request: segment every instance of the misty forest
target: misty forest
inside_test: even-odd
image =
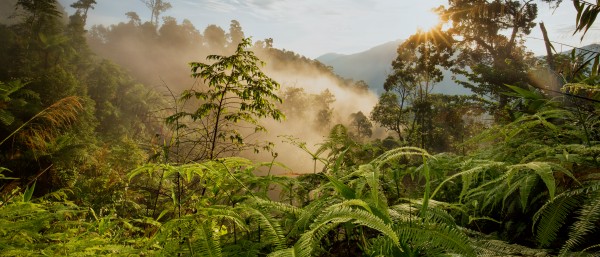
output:
[[[152,15],[144,18],[133,11],[123,10],[123,22],[110,25],[89,24],[87,17],[95,11],[96,0],[73,0],[70,7],[53,0],[1,0],[0,5],[0,239],[0,256],[473,256],[600,256],[600,46],[566,48],[536,20],[539,8],[575,8],[573,37],[589,37],[600,8],[600,1],[566,0],[451,0],[433,10],[441,21],[431,28],[415,30],[413,35],[393,45],[393,56],[379,62],[388,72],[377,76],[379,83],[342,76],[328,61],[308,58],[289,50],[275,48],[278,38],[256,38],[244,32],[243,24],[233,19],[228,27],[193,24],[164,14],[176,4],[159,0],[135,1]],[[537,56],[524,45],[534,30],[543,31],[546,54]],[[467,93],[443,93],[437,89],[447,82]],[[353,64],[355,70],[367,69],[369,65]]]

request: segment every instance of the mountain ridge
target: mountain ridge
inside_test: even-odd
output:
[[[392,71],[391,63],[397,57],[397,48],[404,40],[399,39],[381,44],[364,51],[352,54],[327,53],[316,58],[316,60],[328,66],[331,66],[336,74],[342,77],[357,80],[364,80],[368,84],[370,89],[379,95],[385,92],[383,85],[387,77]],[[454,81],[452,72],[448,70],[442,70],[444,76],[443,80],[435,85],[433,92],[437,93],[453,95],[460,95],[471,94],[470,90],[465,88]],[[464,77],[458,76],[459,80]]]
[[[327,53],[316,58],[319,61],[326,65],[333,67],[333,71],[340,76],[356,80],[364,80],[368,84],[370,89],[379,94],[384,93],[383,84],[388,75],[391,71],[391,62],[396,58],[396,49],[404,40],[394,40],[378,45],[364,51],[352,54]]]

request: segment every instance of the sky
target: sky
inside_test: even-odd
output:
[[[406,39],[419,28],[431,23],[435,18],[431,12],[432,8],[446,4],[448,0],[167,0],[173,7],[162,16],[173,16],[180,22],[184,19],[190,20],[198,30],[203,31],[206,26],[214,23],[227,31],[231,20],[239,21],[247,37],[251,35],[254,41],[269,38],[274,38],[274,47],[293,51],[299,54],[312,58],[328,53],[350,54],[365,51],[375,46],[400,39]],[[595,26],[590,30],[584,40],[580,41],[580,35],[573,35],[575,20],[575,11],[570,1],[565,0],[560,7],[554,9],[544,3],[538,3],[539,11],[537,20],[545,23],[551,40],[573,46],[583,46],[600,41],[600,34]],[[109,25],[127,21],[125,13],[131,11],[137,12],[144,22],[150,19],[150,12],[140,0],[97,0],[98,4],[88,15],[88,25],[99,24]],[[544,42],[535,38],[542,38],[540,30],[536,27],[525,45],[537,55],[545,54]],[[58,0],[66,7],[76,0]],[[569,50],[569,47],[555,44],[557,50]],[[73,8],[66,8],[69,13],[73,12]]]

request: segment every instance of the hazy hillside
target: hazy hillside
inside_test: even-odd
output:
[[[316,59],[328,66],[333,67],[335,73],[343,77],[358,80],[362,80],[366,81],[372,91],[381,94],[384,90],[383,85],[388,75],[391,71],[391,63],[396,57],[396,49],[402,40],[388,42],[374,47],[370,49],[359,53],[348,55],[333,53],[324,54]],[[455,83],[452,79],[452,75],[450,71],[444,71],[444,80],[434,87],[434,92],[453,95],[464,94],[470,94],[469,90]]]

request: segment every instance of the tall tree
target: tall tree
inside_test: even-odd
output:
[[[493,110],[502,110],[509,101],[508,96],[502,93],[509,91],[505,84],[523,86],[528,83],[527,73],[527,62],[531,57],[523,45],[523,38],[530,33],[535,24],[534,20],[537,15],[537,5],[531,1],[503,0],[449,0],[449,7],[439,9],[442,19],[450,23],[451,27],[448,31],[456,39],[454,48],[459,49],[456,64],[453,72],[467,76],[468,81],[457,81],[462,85],[470,89],[475,93],[497,101],[497,106],[491,106]]]
[[[167,2],[160,0],[139,0],[142,1],[151,12],[151,17],[150,22],[157,27],[158,27],[159,18],[161,14],[171,8],[172,8],[172,5],[168,2]]]
[[[367,137],[367,138],[372,136],[372,124],[370,120],[361,112],[363,111],[359,111],[359,112],[351,114],[350,116],[351,120],[351,126],[355,128],[358,137]]]
[[[443,31],[441,25],[429,31],[419,31],[399,46],[397,52],[397,57],[392,63],[393,70],[386,80],[384,87],[387,92],[396,92],[399,98],[395,108],[400,112],[395,120],[387,121],[392,123],[387,125],[395,128],[396,133],[401,130],[400,126],[405,126],[409,132],[409,140],[414,132],[418,132],[418,143],[424,149],[433,128],[430,115],[431,107],[429,96],[435,85],[443,79],[441,68],[451,66],[454,49],[452,45],[454,41],[450,34]],[[394,108],[391,102],[391,95],[380,99],[379,107]],[[413,121],[408,121],[402,113],[406,105],[409,109]],[[379,116],[379,122],[390,117]],[[401,122],[405,124],[395,126],[391,124]]]
[[[398,96],[393,92],[388,91],[381,95],[378,102],[371,112],[371,119],[382,127],[392,131],[396,132],[400,141],[404,141],[405,139],[403,135],[403,132],[405,129],[407,119],[407,115],[404,104],[405,104],[404,100],[399,101]]]
[[[205,41],[205,42],[210,49],[210,50],[214,52],[219,52],[223,50],[227,44],[227,40],[225,31],[220,27],[216,25],[212,24],[208,26],[204,30],[203,34]]]
[[[240,24],[237,20],[232,20],[230,25],[229,32],[227,36],[229,39],[229,45],[231,48],[235,48],[238,44],[240,44],[244,38],[245,38],[244,33]]]
[[[313,95],[312,102],[311,104],[318,110],[315,121],[315,125],[320,129],[329,130],[332,121],[333,115],[333,109],[330,105],[336,101],[335,96],[327,89],[317,95]]]
[[[126,13],[125,14],[129,20],[129,24],[131,24],[137,26],[141,25],[141,20],[139,16],[136,12],[131,11]]]
[[[80,13],[83,20],[84,25],[85,24],[87,20],[87,17],[89,9],[94,9],[94,4],[95,6],[96,2],[95,0],[78,0],[78,1],[72,4],[71,3],[71,7],[77,9],[77,13]]]

